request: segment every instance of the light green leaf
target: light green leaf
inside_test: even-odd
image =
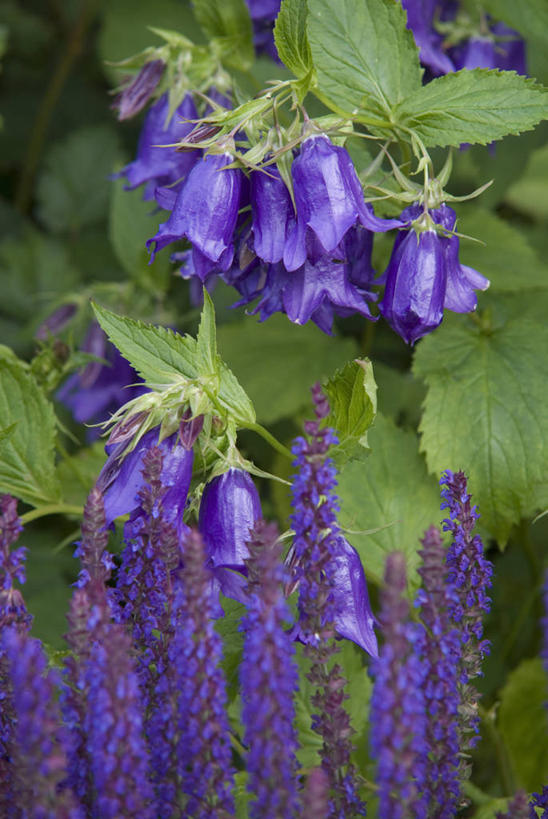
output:
[[[430,471],[440,474],[443,469],[464,470],[469,477],[469,488],[481,514],[481,523],[501,544],[505,543],[512,525],[548,504],[548,358],[538,352],[548,349],[548,327],[520,317],[488,332],[459,322],[457,326],[444,325],[419,343],[415,354],[414,373],[425,380],[428,388],[421,425],[422,445]]]
[[[199,361],[200,370],[207,373],[216,374],[218,361],[216,341],[215,314],[213,303],[206,289],[204,287],[203,292],[204,302],[197,337],[197,354]]]
[[[144,288],[156,294],[160,291],[165,291],[169,283],[171,266],[168,257],[158,253],[154,261],[150,265],[150,256],[144,243],[156,233],[159,223],[163,220],[152,202],[143,200],[141,188],[131,191],[124,190],[124,180],[116,180],[112,185],[109,218],[109,238],[116,257],[124,270]]]
[[[533,219],[544,223],[548,218],[548,144],[532,153],[526,170],[522,177],[511,186],[506,194],[505,201],[514,208],[528,215]]]
[[[397,104],[421,87],[422,71],[412,33],[406,28],[406,14],[401,4],[395,0],[340,0],[335,4],[329,0],[309,0],[308,37],[320,91],[343,111],[350,112],[371,109],[385,119]]]
[[[458,146],[462,143],[479,143],[484,145],[508,134],[517,134],[531,129],[548,115],[548,95],[546,90],[531,79],[510,72],[479,69],[463,70],[436,78],[410,95],[397,106],[394,115],[399,127],[406,127],[416,133],[426,146]]]
[[[57,464],[57,475],[61,485],[63,501],[67,504],[83,507],[90,492],[106,460],[106,454],[104,448],[104,440],[95,442],[92,446],[81,448],[73,455],[66,457]]]
[[[416,569],[420,561],[417,552],[420,547],[419,539],[430,525],[439,523],[441,518],[439,492],[436,479],[428,476],[425,463],[418,450],[418,437],[414,434],[397,428],[392,421],[378,415],[368,434],[371,455],[346,463],[340,471],[337,493],[341,503],[339,522],[343,528],[348,530],[347,539],[359,552],[366,574],[379,584],[382,579],[386,556],[397,549],[405,554],[411,593],[419,584]],[[367,532],[379,528],[381,531]]]
[[[118,138],[114,129],[103,125],[83,128],[70,134],[65,140],[53,144],[45,157],[43,170],[38,180],[37,192],[39,217],[43,224],[54,232],[69,232],[102,221],[108,212],[108,204],[111,184],[109,179],[119,155]]]
[[[276,21],[274,32],[276,47],[280,58],[285,65],[299,78],[305,77],[311,71],[313,66],[309,43],[307,37],[306,24],[308,11],[306,0],[283,0]]]
[[[196,17],[207,36],[218,43],[221,47],[224,60],[230,65],[238,69],[244,69],[249,68],[253,61],[254,57],[251,20],[244,0],[194,0],[193,6]]]
[[[547,693],[548,680],[540,659],[524,660],[510,675],[502,692],[498,718],[498,726],[506,745],[521,787],[529,791],[539,791],[548,780],[548,713],[545,706]]]
[[[463,239],[460,246],[460,258],[463,263],[476,269],[490,280],[490,290],[495,292],[510,291],[521,291],[525,289],[548,288],[548,266],[540,261],[535,251],[528,243],[523,234],[510,224],[493,213],[479,208],[463,208],[459,217],[457,229],[462,233],[479,238],[486,244],[473,243]]]
[[[376,394],[377,388],[370,359],[355,359],[337,371],[324,387],[330,404],[330,414],[326,421],[326,425],[335,429],[340,443],[330,450],[337,464],[341,464],[353,457],[359,457],[364,448],[368,448],[367,431],[373,422],[376,414]]]
[[[0,359],[0,416],[5,434],[0,436],[0,492],[11,494],[34,506],[54,503],[60,499],[60,486],[55,474],[54,449],[56,434],[56,420],[53,407],[22,364],[5,359]]]

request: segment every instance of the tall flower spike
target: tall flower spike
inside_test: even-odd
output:
[[[387,557],[385,569],[384,586],[381,592],[381,609],[380,620],[385,641],[372,668],[375,679],[371,701],[371,724],[370,739],[372,754],[377,761],[377,783],[379,787],[379,816],[395,819],[424,819],[428,814],[428,805],[422,793],[425,782],[425,764],[427,752],[425,698],[426,670],[421,658],[423,652],[424,628],[409,621],[409,606],[403,595],[406,587],[405,557],[397,551]]]
[[[312,769],[307,778],[304,791],[303,802],[309,814],[317,819],[327,819],[329,808],[329,780],[324,770],[320,766]]]
[[[548,819],[548,785],[543,786],[542,793],[533,793],[530,803],[529,810],[529,815],[530,819]],[[543,812],[540,815],[535,808],[542,808]]]
[[[425,772],[426,794],[430,804],[439,806],[436,810],[436,819],[452,819],[456,813],[460,789],[459,774],[459,733],[458,714],[460,701],[458,687],[458,675],[461,652],[460,632],[451,622],[448,610],[456,598],[453,586],[447,583],[446,553],[439,530],[433,526],[426,531],[421,543],[422,566],[418,570],[424,584],[417,594],[416,605],[420,606],[421,620],[427,628],[423,646],[423,658],[426,676],[424,691],[427,717],[426,740],[429,751]]]
[[[208,571],[204,564],[205,556],[203,542],[198,532],[190,530],[184,541],[183,556],[184,565],[174,576],[173,616],[177,618],[177,628],[169,649],[170,672],[173,676],[172,684],[178,692],[178,718],[176,727],[179,733],[178,761],[183,793],[188,796],[183,814],[198,819],[211,819],[234,810],[230,739],[226,708],[227,701],[224,676],[219,666],[222,655],[221,639],[215,630],[211,616],[210,580]]]
[[[291,819],[297,815],[298,806],[296,782],[297,763],[295,755],[297,740],[294,725],[295,712],[294,699],[298,677],[294,659],[294,645],[282,625],[291,618],[282,591],[284,572],[280,559],[281,548],[276,525],[258,521],[248,540],[249,557],[246,561],[249,583],[249,602],[247,614],[242,621],[241,628],[244,632],[243,658],[240,670],[242,701],[242,720],[245,727],[245,742],[248,747],[247,768],[249,775],[248,790],[256,796],[248,807],[251,819]]]
[[[299,633],[305,645],[304,652],[311,662],[308,678],[316,690],[311,700],[316,712],[312,717],[312,729],[323,738],[321,753],[322,766],[328,776],[331,791],[329,804],[330,816],[364,815],[365,807],[359,798],[354,769],[350,762],[353,730],[343,702],[349,697],[344,691],[345,681],[338,663],[328,667],[330,659],[337,650],[333,640],[335,632],[334,622],[337,610],[334,589],[336,582],[336,563],[338,527],[336,519],[338,504],[334,491],[336,484],[336,470],[331,460],[326,457],[329,447],[336,439],[332,430],[328,428],[320,429],[320,423],[329,413],[329,403],[317,383],[312,389],[315,408],[316,420],[304,422],[307,438],[297,438],[291,451],[297,456],[294,462],[297,472],[293,479],[291,524],[295,534],[293,544],[296,568],[296,578],[299,583]]]
[[[460,741],[461,751],[472,748],[479,737],[479,722],[478,711],[479,693],[470,681],[481,674],[481,664],[483,657],[489,651],[489,643],[483,639],[483,614],[491,609],[487,591],[492,584],[493,565],[485,558],[481,537],[472,533],[479,516],[467,491],[467,480],[464,473],[447,470],[443,473],[441,481],[442,509],[448,508],[450,517],[443,522],[443,529],[452,533],[453,540],[447,553],[448,581],[455,589],[455,598],[449,607],[450,617],[461,633],[462,652],[459,670],[461,697],[460,722],[461,737]],[[461,762],[461,776],[467,776],[467,766]]]
[[[5,654],[13,700],[14,727],[13,750],[15,777],[12,802],[6,816],[18,816],[14,809],[20,811],[21,816],[39,816],[45,819],[83,819],[83,812],[78,808],[72,792],[66,788],[60,791],[59,787],[65,776],[66,760],[59,709],[56,697],[57,673],[47,670],[48,661],[40,642],[15,628],[9,628],[3,633],[1,650]]]
[[[519,790],[510,801],[506,812],[497,812],[495,819],[529,819],[530,816],[528,800],[527,794],[523,790]],[[534,819],[537,819],[536,814]]]

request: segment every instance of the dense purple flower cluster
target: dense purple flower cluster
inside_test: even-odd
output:
[[[409,604],[404,598],[406,583],[405,558],[401,553],[392,553],[386,560],[384,584],[381,594],[381,612],[379,618],[385,641],[372,667],[375,680],[371,701],[371,724],[370,741],[372,754],[377,762],[377,783],[379,787],[379,815],[399,819],[410,817],[424,819],[427,815],[428,806],[423,792],[426,774],[426,759],[429,748],[427,742],[426,690],[428,670],[423,660],[425,635],[423,626],[409,622]]]
[[[490,610],[490,600],[487,591],[492,584],[493,565],[485,558],[482,539],[472,533],[479,516],[475,507],[471,505],[471,498],[467,490],[467,480],[464,473],[447,470],[442,477],[442,508],[449,508],[449,518],[444,520],[443,529],[451,533],[453,539],[447,555],[448,581],[454,587],[455,595],[449,607],[450,617],[460,631],[462,646],[459,675],[463,705],[461,709],[461,749],[473,746],[477,739],[479,719],[477,714],[479,694],[469,681],[481,674],[481,661],[489,649],[489,642],[483,639],[483,615]],[[465,741],[465,734],[473,734]]]
[[[478,12],[477,19],[470,17],[465,3],[452,0],[400,0],[407,12],[408,23],[420,51],[420,60],[433,76],[460,70],[477,68],[514,70],[520,74],[526,74],[525,45],[519,33],[500,22],[496,22],[488,15]]]
[[[447,578],[446,553],[439,530],[435,527],[429,527],[422,540],[422,550],[418,552],[422,559],[422,564],[418,571],[422,579],[422,587],[418,592],[416,604],[420,606],[420,617],[427,630],[424,639],[422,657],[426,675],[424,686],[425,708],[427,716],[426,741],[430,753],[426,757],[424,774],[425,794],[430,804],[438,805],[437,819],[452,819],[456,813],[460,789],[459,778],[459,739],[458,720],[460,701],[458,678],[461,655],[461,635],[458,628],[451,622],[449,611],[456,597],[456,591]]]
[[[284,569],[280,561],[281,549],[276,525],[258,521],[248,541],[249,556],[247,560],[249,598],[248,611],[241,624],[244,635],[243,657],[240,669],[242,701],[242,720],[245,727],[244,740],[248,748],[247,767],[249,775],[249,789],[257,797],[249,806],[250,816],[254,819],[273,816],[290,819],[297,814],[297,762],[295,756],[297,741],[294,723],[295,714],[294,697],[298,681],[297,669],[294,659],[294,645],[283,626],[291,617],[283,595]]]

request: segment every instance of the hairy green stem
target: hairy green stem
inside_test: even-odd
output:
[[[275,438],[268,430],[258,423],[247,423],[245,427],[255,432],[259,435],[281,454],[293,461],[293,455],[290,450]]]

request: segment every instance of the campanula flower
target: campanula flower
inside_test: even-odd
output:
[[[265,262],[276,263],[281,261],[289,228],[294,222],[294,211],[289,192],[275,165],[265,167],[265,171],[256,171],[251,174],[251,196],[253,243],[255,253]]]
[[[146,184],[143,196],[145,200],[153,199],[156,188],[160,186],[170,186],[186,177],[199,158],[199,151],[177,151],[172,147],[164,147],[181,140],[194,126],[189,120],[196,119],[198,115],[192,96],[187,94],[168,122],[169,104],[168,94],[164,94],[149,110],[144,121],[138,144],[136,159],[125,167],[117,176],[126,176],[128,183],[127,189],[131,190],[141,185]]]
[[[246,543],[250,532],[257,520],[262,517],[259,495],[251,476],[243,470],[231,467],[227,472],[215,477],[205,487],[200,504],[199,517],[199,526],[208,554],[213,566],[223,566],[243,569],[245,559],[250,557]]]
[[[186,238],[193,244],[193,262],[196,273],[202,280],[215,267],[228,271],[234,256],[233,235],[238,215],[243,173],[237,169],[225,169],[233,161],[229,153],[207,155],[194,166],[173,204],[173,210],[167,222],[160,224],[157,234],[147,242],[147,249],[153,246],[152,259],[159,250],[178,239]]]
[[[437,0],[401,0],[403,6],[407,13],[407,26],[412,31],[416,44],[419,49],[421,63],[427,67],[433,75],[440,75],[454,71],[453,63],[443,48],[443,37],[434,27],[434,20],[438,4]]]
[[[456,220],[455,212],[446,205],[426,211],[416,204],[404,209],[400,218],[409,225],[400,231],[396,238],[389,263],[384,275],[386,282],[385,292],[379,307],[380,311],[391,326],[406,342],[411,344],[437,327],[442,321],[444,308],[459,312],[468,312],[476,308],[477,302],[474,289],[486,289],[489,281],[476,271],[460,264],[458,257],[459,239],[454,235],[444,235],[445,231],[453,230]]]
[[[473,36],[449,51],[454,65],[454,70],[480,68],[506,70],[513,70],[520,74],[526,75],[525,45],[518,33],[503,23],[496,23],[490,27],[489,33],[484,36]]]
[[[151,60],[146,63],[132,80],[121,92],[117,97],[112,107],[118,109],[118,120],[124,120],[132,117],[136,114],[143,108],[151,97],[162,77],[166,65],[163,60]]]

